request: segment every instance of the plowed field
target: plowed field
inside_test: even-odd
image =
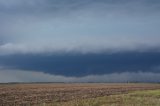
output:
[[[93,98],[106,96],[111,95],[124,94],[128,93],[132,91],[160,89],[160,85],[158,84],[115,84],[95,83],[84,83],[86,84],[81,83],[78,83],[74,84],[6,84],[0,85],[0,106],[30,106],[45,103],[64,102],[73,100],[78,99]]]

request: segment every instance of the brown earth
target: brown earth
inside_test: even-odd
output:
[[[39,104],[43,103],[62,102],[78,99],[92,98],[118,94],[127,93],[131,91],[141,90],[145,90],[160,89],[160,84],[115,84],[95,83],[75,83],[73,84],[6,84],[0,85],[0,106],[27,106]]]

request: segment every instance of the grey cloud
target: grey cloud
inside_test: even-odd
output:
[[[155,38],[152,41],[152,38],[148,38],[144,40],[143,38],[126,38],[118,37],[114,38],[110,37],[101,37],[103,38],[97,37],[92,37],[92,39],[91,39],[88,37],[76,37],[78,38],[62,39],[64,38],[52,40],[46,39],[45,41],[45,38],[40,40],[40,41],[28,42],[20,43],[5,43],[1,45],[0,46],[0,55],[16,54],[20,53],[24,54],[31,53],[35,54],[44,53],[48,53],[65,52],[63,53],[77,52],[85,54],[86,53],[91,53],[112,52],[131,51],[136,51],[143,52],[153,50],[157,52],[160,52],[159,47],[160,49],[159,37]],[[118,40],[118,41],[116,40],[117,38]]]
[[[86,53],[89,52],[100,52],[104,50],[108,50],[113,49],[116,51],[123,50],[139,50],[149,48],[154,48],[159,47],[159,38],[160,14],[160,3],[156,0],[152,1],[144,0],[139,1],[139,0],[132,1],[130,0],[114,0],[116,1],[108,0],[56,0],[0,0],[0,24],[0,48],[1,54],[26,53],[52,52],[59,51],[78,51]]]
[[[60,18],[64,17],[64,19],[67,18],[80,18],[82,17],[87,18],[87,16],[98,17],[113,18],[117,18],[117,17],[121,18],[130,17],[135,17],[139,16],[152,17],[152,15],[154,15],[153,17],[158,14],[160,14],[159,9],[160,11],[160,2],[148,2],[148,0],[140,0],[142,1],[137,0],[131,1],[133,0],[113,0],[115,1],[109,0],[80,0],[82,1],[76,0],[60,0],[62,1],[56,0],[11,0],[5,1],[7,0],[1,0],[0,3],[1,9],[0,7],[0,12],[3,18],[3,15],[6,15],[14,17],[19,16],[31,17],[44,18]]]
[[[69,77],[54,75],[41,72],[28,71],[18,70],[1,70],[0,73],[0,83],[17,82],[160,82],[160,73],[144,72],[136,72],[138,73],[131,72],[115,73],[103,75],[91,75],[83,77]]]

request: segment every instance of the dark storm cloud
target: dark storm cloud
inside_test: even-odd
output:
[[[13,82],[160,82],[160,57],[159,52],[155,51],[157,50],[151,50],[153,51],[143,52],[126,52],[112,53],[90,54],[79,54],[75,53],[65,54],[64,53],[60,54],[43,54],[39,55],[31,54],[21,55],[23,54],[0,56],[0,82],[2,83]]]
[[[138,71],[147,72],[153,72],[158,73],[160,70],[155,68],[160,66],[160,56],[158,52],[145,52],[141,53],[137,52],[125,52],[123,53],[115,53],[111,54],[107,53],[97,54],[68,54],[44,55],[43,54],[39,55],[19,55],[1,56],[0,59],[0,65],[7,68],[7,69],[12,68],[10,69],[31,70],[36,70],[48,73],[57,75],[70,76],[78,76],[95,75],[99,75],[115,73],[130,72],[140,72]]]

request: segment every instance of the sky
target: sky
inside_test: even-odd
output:
[[[160,82],[160,4],[160,0],[6,0],[0,0],[0,83],[15,82]]]

